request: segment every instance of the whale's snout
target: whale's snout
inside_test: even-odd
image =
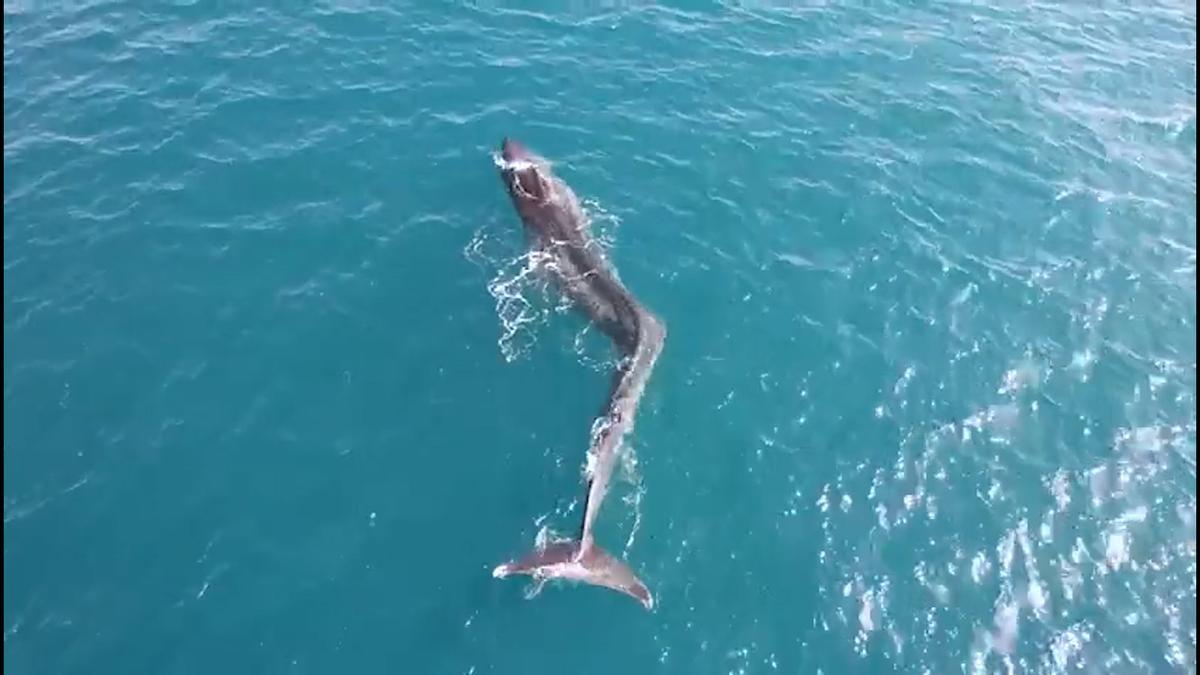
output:
[[[539,158],[518,141],[505,137],[502,143],[500,168],[506,182],[515,197],[545,199],[549,190],[539,169]]]
[[[503,140],[501,152],[503,159],[507,162],[521,162],[530,161],[532,157],[528,150],[519,142],[507,137]]]

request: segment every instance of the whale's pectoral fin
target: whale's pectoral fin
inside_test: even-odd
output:
[[[498,566],[493,571],[493,577],[500,578],[520,574],[532,576],[539,585],[550,579],[567,579],[604,587],[623,593],[637,600],[647,609],[653,609],[654,601],[648,589],[626,563],[594,545],[581,555],[578,542],[569,541],[553,543],[538,549],[524,558]]]

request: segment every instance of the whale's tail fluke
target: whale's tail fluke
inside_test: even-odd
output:
[[[594,545],[582,551],[579,542],[573,540],[547,543],[538,547],[526,557],[500,565],[493,570],[493,577],[502,578],[516,574],[530,575],[540,582],[551,579],[567,579],[609,588],[630,596],[637,600],[647,609],[653,609],[654,601],[647,587],[628,566],[625,562]]]

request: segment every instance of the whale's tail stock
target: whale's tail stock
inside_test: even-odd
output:
[[[539,544],[527,557],[500,565],[493,570],[493,577],[500,578],[518,574],[529,575],[540,583],[552,579],[567,579],[604,587],[623,593],[637,600],[647,609],[653,609],[654,601],[648,589],[624,561],[608,553],[595,544],[582,548],[579,541],[569,540]]]

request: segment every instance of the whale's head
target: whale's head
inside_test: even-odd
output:
[[[539,201],[545,201],[549,196],[552,189],[545,161],[540,157],[530,151],[518,141],[506,137],[502,144],[499,163],[503,177],[514,199],[521,200],[533,199]]]
[[[514,164],[525,163],[532,163],[535,159],[534,155],[528,151],[526,147],[518,141],[507,137],[503,139],[501,151],[502,157],[506,163]]]

